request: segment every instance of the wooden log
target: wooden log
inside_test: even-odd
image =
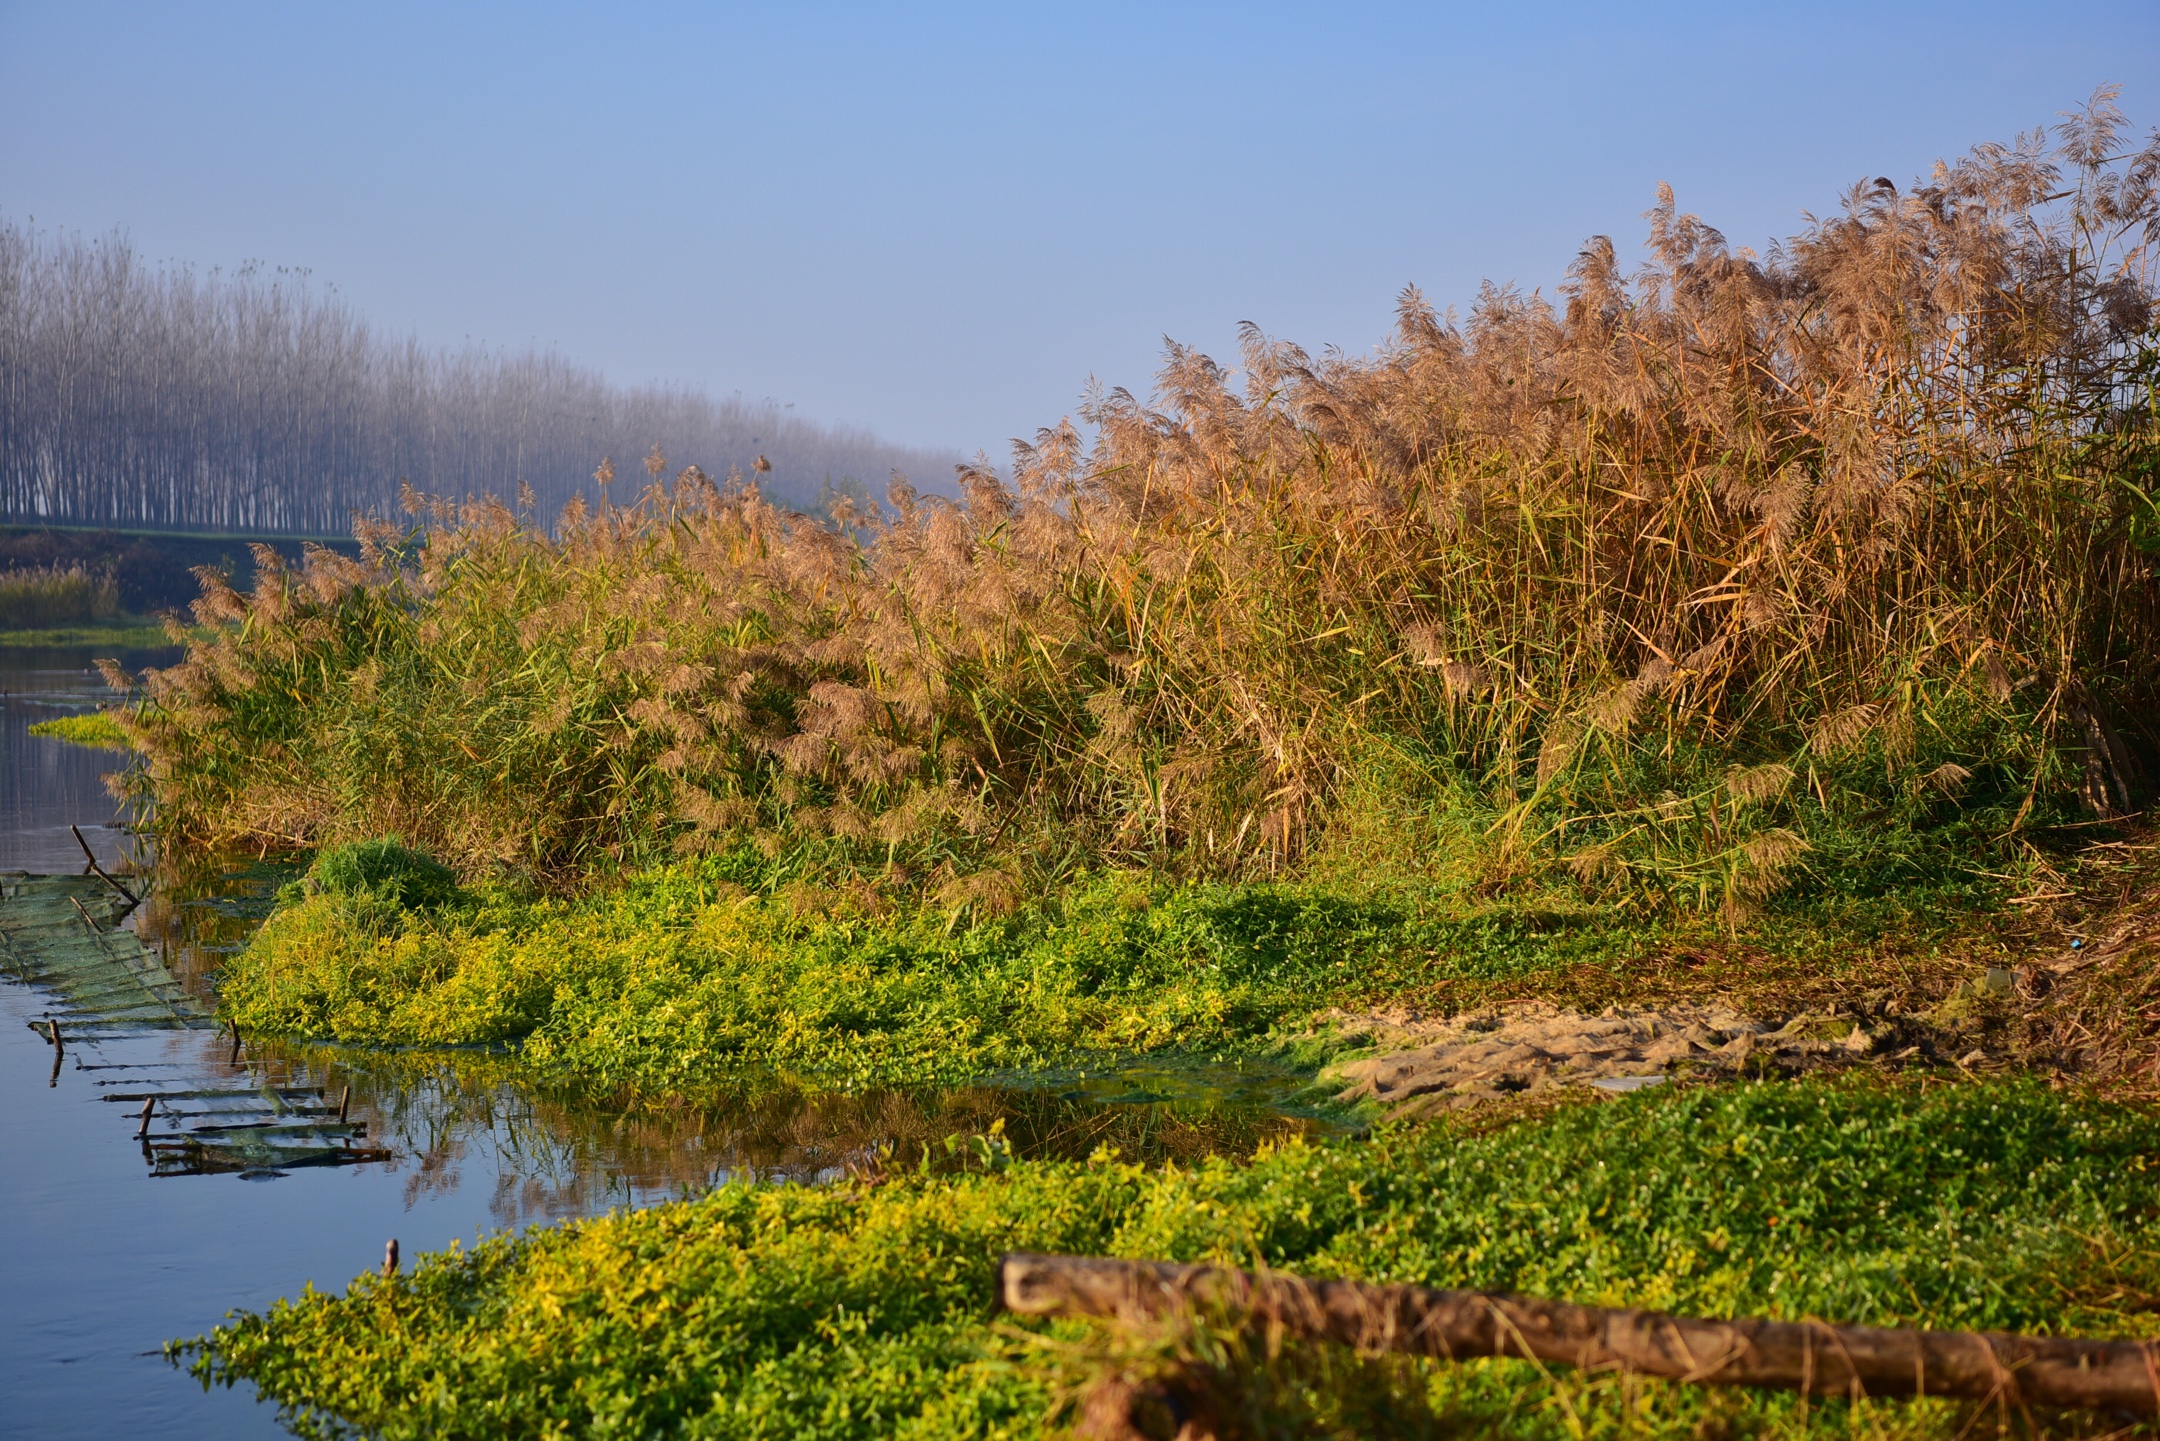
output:
[[[2020,1405],[2080,1408],[2150,1415],[2160,1411],[2160,1344],[1982,1333],[1905,1330],[1754,1319],[1711,1321],[1643,1311],[1580,1306],[1496,1293],[1324,1280],[1170,1263],[1012,1253],[1002,1258],[1000,1288],[1005,1308],[1020,1314],[1140,1319],[1199,1305],[1278,1324],[1291,1334],[1358,1347],[1441,1358],[1512,1357],[1588,1369],[1617,1369],[1695,1384],[1744,1386],[1853,1397],[1927,1395]]]
[[[399,1244],[396,1238],[392,1238],[387,1242],[382,1272],[383,1277],[390,1278],[396,1274],[399,1264]]]
[[[146,1139],[156,1103],[155,1098],[145,1098],[141,1110],[137,1135],[137,1139]]]

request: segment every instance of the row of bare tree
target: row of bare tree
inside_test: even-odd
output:
[[[623,465],[659,446],[676,465],[697,464],[716,476],[769,459],[763,486],[778,499],[804,504],[828,485],[854,481],[881,493],[891,470],[945,473],[952,457],[893,446],[866,431],[797,420],[783,406],[670,388],[621,388],[551,352],[444,350],[380,335],[338,298],[296,273],[249,267],[230,275],[146,264],[123,235],[88,241],[0,218],[0,519],[129,528],[344,534],[354,512],[387,510],[403,479],[426,493],[514,495],[525,484],[548,515],[579,491],[605,455]]]

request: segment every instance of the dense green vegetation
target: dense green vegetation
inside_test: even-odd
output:
[[[1092,1053],[1131,1054],[1173,1046],[1220,1052],[1289,1041],[1322,1005],[1366,1000],[1444,977],[1496,977],[1587,959],[1612,959],[1651,942],[1656,932],[1583,915],[1423,910],[1401,899],[1354,899],[1313,886],[1156,883],[1125,872],[1081,878],[1055,897],[1003,917],[918,907],[884,913],[774,884],[775,868],[754,852],[679,864],[585,899],[522,898],[495,888],[401,906],[378,887],[336,881],[353,848],[333,848],[222,975],[223,1005],[247,1031],[396,1044],[523,1043],[523,1057],[541,1068],[650,1091],[786,1076],[799,1083],[845,1088],[945,1082]]]
[[[698,1201],[509,1237],[426,1259],[412,1276],[358,1280],[344,1297],[315,1294],[235,1322],[193,1354],[206,1378],[252,1380],[302,1419],[335,1416],[394,1438],[522,1434],[855,1437],[1030,1435],[1048,1407],[1056,1356],[992,1326],[991,1279],[1000,1252],[1018,1249],[1267,1263],[1304,1272],[1490,1288],[1713,1315],[1833,1316],[1857,1321],[2138,1336],[2155,1333],[2152,1165],[2160,1158],[2160,1122],[2018,1084],[1931,1086],[1808,1083],[1699,1090],[1581,1107],[1481,1137],[1433,1127],[1153,1172],[1115,1161],[1009,1164],[988,1173],[821,1187],[728,1186]],[[1416,1403],[1513,1434],[1609,1433],[1628,1419],[1621,1390],[1492,1363],[1401,1372]],[[1683,1431],[1708,1415],[1796,1431],[1794,1402],[1647,1388],[1633,1400],[1647,1429]],[[1848,1430],[1847,1408],[1817,1406],[1816,1427]]]
[[[1314,1017],[1332,1006],[1356,1010],[1464,982],[1537,989],[1540,977],[1583,966],[1625,977],[1631,963],[1659,949],[1728,939],[1715,920],[1651,923],[1573,906],[1466,902],[1452,892],[1301,883],[1180,882],[1128,871],[1080,875],[1057,893],[998,916],[967,906],[886,906],[875,891],[835,892],[801,884],[789,867],[749,850],[673,864],[579,899],[532,895],[493,884],[463,890],[447,869],[393,841],[329,847],[219,978],[223,1009],[247,1031],[367,1044],[456,1045],[519,1043],[525,1063],[556,1076],[656,1095],[682,1089],[786,1083],[815,1090],[947,1084],[990,1072],[1166,1051],[1320,1061],[1335,1044]],[[1765,966],[1843,975],[1882,942],[1908,947],[1987,903],[1994,881],[1966,876],[1963,884],[1910,889],[1888,902],[1782,901],[1746,936]]]

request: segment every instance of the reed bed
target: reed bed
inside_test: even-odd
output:
[[[1555,887],[1614,904],[1743,916],[1786,885],[1889,885],[1940,854],[2013,865],[2054,826],[2135,811],[2160,691],[2160,363],[2153,291],[2160,139],[2138,148],[2106,91],[2052,133],[1979,149],[1905,189],[1877,179],[1766,257],[1737,250],[1661,191],[1637,272],[1601,236],[1587,244],[1554,299],[1489,287],[1460,321],[1406,291],[1393,341],[1371,357],[1314,356],[1248,328],[1238,373],[1172,344],[1151,407],[1118,388],[1015,448],[1009,474],[963,466],[959,501],[921,496],[896,477],[886,508],[838,500],[819,518],[777,508],[750,477],[674,473],[656,448],[634,500],[570,505],[551,530],[523,504],[407,497],[410,522],[367,521],[357,561],[317,549],[296,569],[265,553],[250,595],[207,575],[197,616],[217,630],[150,683],[129,721],[166,836],[279,848],[397,832],[473,875],[510,871],[547,887],[744,842],[802,858],[820,886],[902,890],[990,912],[1089,866],[1141,864],[1228,878],[1283,871],[1404,875],[1480,892]]]
[[[111,620],[121,613],[116,581],[108,574],[94,572],[82,566],[56,567],[21,567],[0,571],[0,630],[45,628]]]

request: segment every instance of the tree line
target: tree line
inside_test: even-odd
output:
[[[529,493],[548,516],[584,487],[603,456],[637,480],[636,461],[658,446],[675,466],[695,464],[716,476],[756,469],[765,492],[786,503],[809,504],[830,488],[881,491],[889,471],[946,474],[952,457],[888,444],[868,431],[799,420],[776,402],[713,398],[685,387],[621,387],[551,351],[439,348],[382,334],[303,273],[250,266],[229,274],[147,263],[122,234],[89,241],[0,217],[0,520],[127,528],[344,534],[355,511],[387,511],[403,481],[434,495]]]

